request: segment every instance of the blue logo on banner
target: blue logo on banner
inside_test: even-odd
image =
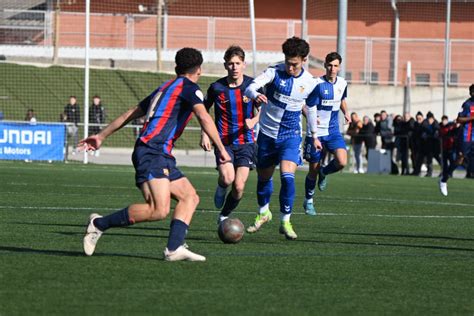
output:
[[[64,161],[65,134],[65,125],[61,124],[57,124],[37,123],[38,124],[6,122],[2,121],[0,124],[0,159],[9,160],[55,160]]]

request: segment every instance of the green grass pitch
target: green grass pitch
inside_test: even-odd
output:
[[[254,235],[246,234],[240,244],[226,245],[219,241],[216,231],[216,215],[212,200],[216,175],[216,170],[201,168],[182,168],[198,190],[201,200],[186,240],[192,249],[207,256],[206,263],[179,262],[175,263],[163,262],[162,257],[168,234],[169,220],[107,231],[100,241],[94,256],[86,257],[82,252],[82,240],[87,216],[92,212],[108,213],[142,199],[134,184],[134,176],[132,167],[71,164],[50,164],[10,162],[3,161],[0,167],[0,315],[56,314],[71,315],[112,315],[116,314],[193,315],[211,314],[244,315],[275,314],[283,315],[372,314],[411,314],[474,315],[474,180],[454,179],[449,182],[449,197],[442,197],[438,192],[437,179],[409,177],[338,174],[330,176],[328,190],[323,193],[317,192],[318,217],[310,217],[302,214],[304,172],[297,172],[297,194],[292,222],[299,237],[296,241],[287,241],[278,232],[278,201],[279,179],[275,176],[275,191],[272,201],[274,220]],[[234,215],[248,225],[254,219],[256,208],[256,175],[252,172],[243,201]]]

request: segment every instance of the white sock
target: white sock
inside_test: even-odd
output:
[[[289,221],[291,216],[291,214],[288,214],[280,213],[280,220],[283,221]]]
[[[262,214],[263,214],[269,210],[269,203],[268,203],[263,206],[259,207],[259,213]]]
[[[306,199],[306,204],[313,204],[313,198],[309,198],[311,199]]]

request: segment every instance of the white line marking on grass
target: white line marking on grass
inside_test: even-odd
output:
[[[367,217],[375,217],[398,218],[423,218],[446,219],[474,219],[474,215],[408,215],[386,214],[367,214],[345,213],[332,213],[318,213],[317,217],[318,216],[344,216]],[[119,207],[115,208],[99,207],[73,207],[67,206],[63,207],[59,206],[58,207],[52,206],[20,206],[4,205],[0,205],[0,209],[21,209],[44,210],[78,210],[101,211],[109,211],[118,210]],[[221,211],[215,210],[197,209],[196,212],[207,213],[218,213]],[[254,214],[250,212],[237,211],[233,211],[234,214]],[[305,213],[301,212],[293,212],[292,215],[305,215]]]

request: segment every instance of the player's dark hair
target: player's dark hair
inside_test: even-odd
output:
[[[434,114],[430,111],[426,114],[426,118],[434,118]]]
[[[70,95],[72,96],[69,96],[69,98],[73,98],[76,99],[78,98],[74,95]]]
[[[93,99],[97,99],[95,98],[100,99],[100,96],[99,95],[95,95],[94,94]]]
[[[416,116],[423,116],[422,112],[420,111],[419,110],[416,114]]]
[[[471,95],[474,94],[474,84],[471,84],[470,88],[469,86],[469,91]]]
[[[442,120],[446,120],[444,119],[448,120],[448,116],[444,115],[443,115],[441,119]]]
[[[336,52],[330,52],[330,53],[326,55],[325,59],[325,63],[327,64],[335,60],[339,60],[339,63],[342,63],[342,57]]]
[[[193,48],[186,47],[181,49],[176,53],[175,60],[176,65],[175,67],[175,71],[178,76],[186,74],[194,74],[197,70],[203,63],[203,58],[201,52]]]
[[[225,62],[231,61],[230,60],[231,58],[235,56],[239,57],[242,61],[245,61],[245,53],[244,51],[240,46],[236,45],[231,45],[226,51],[224,55],[224,58]]]
[[[293,36],[295,37],[289,38],[282,44],[282,50],[285,56],[290,58],[294,57],[298,57],[305,58],[308,56],[310,50],[310,46],[309,45],[306,41],[300,38]]]

